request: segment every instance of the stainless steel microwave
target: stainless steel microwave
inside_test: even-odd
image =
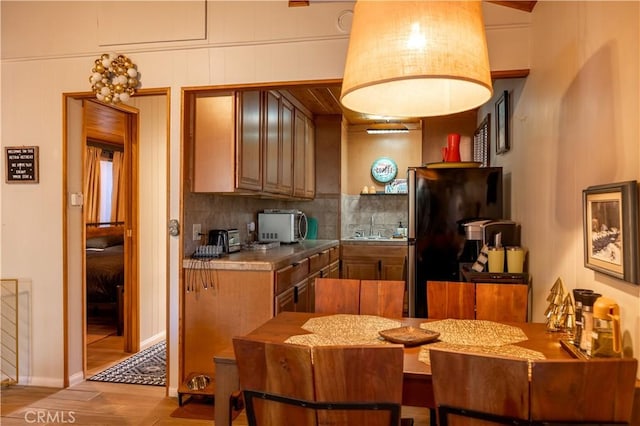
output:
[[[307,219],[305,214],[298,210],[279,210],[274,209],[262,211],[258,213],[258,240],[261,242],[271,242],[278,241],[282,243],[294,243],[305,239],[307,234]]]

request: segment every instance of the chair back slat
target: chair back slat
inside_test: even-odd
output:
[[[365,315],[376,315],[388,318],[400,318],[403,316],[405,287],[405,281],[381,280],[362,280],[360,283],[360,308],[359,313]]]
[[[281,343],[271,343],[244,337],[235,337],[233,341],[241,388],[244,392],[248,424],[252,426],[281,425],[311,426],[316,425],[329,426],[350,425],[399,426],[402,397],[404,351],[402,345],[342,346],[331,346],[311,347]]]
[[[526,360],[521,359],[497,357],[432,349],[429,351],[435,399],[438,406],[457,407],[482,413],[526,421],[529,415],[529,398],[528,365]]]
[[[403,347],[399,345],[385,345],[383,346],[354,346],[314,347],[313,353],[316,393],[316,400],[320,402],[332,401],[337,402],[386,402],[400,405],[402,401],[403,367]],[[375,410],[336,411],[330,410],[318,411],[319,425],[355,425],[388,426],[391,419],[389,413]]]
[[[297,399],[314,400],[313,377],[310,348],[296,345],[280,345],[254,340],[234,338],[233,343],[238,367],[239,379],[242,389],[265,392]],[[247,407],[247,414],[252,411],[255,423],[249,423],[260,425],[294,424],[303,426],[316,424],[314,411],[299,407],[286,405],[281,403],[253,398],[253,408]]]
[[[559,360],[542,360],[533,362],[531,384],[531,419],[535,421],[578,422],[629,422],[632,412],[637,368],[637,359],[623,359]]]
[[[360,303],[360,280],[354,279],[317,278],[315,282],[315,312],[322,313],[347,314],[358,314]]]

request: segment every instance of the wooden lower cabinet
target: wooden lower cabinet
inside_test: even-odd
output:
[[[231,343],[233,336],[247,334],[268,320],[273,316],[273,304],[264,302],[273,299],[273,271],[244,271],[188,269],[185,273],[183,301],[183,310],[181,355],[183,376],[181,382],[191,373],[207,374],[212,377],[215,373],[213,359],[214,354],[228,347]]]
[[[281,311],[314,312],[315,278],[321,276],[338,276],[339,266],[339,248],[335,246],[297,261],[275,271],[267,270],[262,271],[217,269],[184,269],[180,339],[180,377],[179,394],[190,394],[186,384],[187,378],[195,374],[205,374],[215,378],[215,369],[212,356],[230,346],[234,336],[247,334],[267,321]]]
[[[276,314],[283,311],[302,312],[315,312],[315,279],[319,277],[339,277],[339,251],[337,247],[334,247],[313,255],[301,262],[293,266],[284,268],[276,272],[276,287],[277,291],[275,307]],[[295,268],[296,272],[290,272],[291,268]],[[307,266],[306,270],[301,264]]]
[[[309,281],[306,277],[304,280],[289,288],[279,294],[275,297],[275,314],[285,311],[292,312],[309,312]]]
[[[455,282],[435,281],[427,281],[427,317],[442,319],[448,318],[489,320],[507,322],[526,322],[528,311],[528,295],[529,289],[528,284]]]
[[[346,244],[341,246],[342,256],[341,254],[342,264],[341,277],[350,279],[381,280],[405,280],[405,267],[407,251],[407,246],[401,245],[386,245],[380,244],[369,243],[365,244]]]

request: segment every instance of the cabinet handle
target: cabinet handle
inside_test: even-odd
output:
[[[378,260],[378,272],[381,272],[382,270],[382,261],[380,260]]]
[[[298,290],[298,286],[294,287],[294,304],[297,304],[299,299]]]

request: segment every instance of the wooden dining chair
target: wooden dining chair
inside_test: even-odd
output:
[[[529,414],[529,391],[528,362],[522,359],[499,357],[484,355],[437,350],[432,348],[429,352],[434,394],[438,415],[439,426],[466,424],[479,424],[478,421],[486,421],[504,424],[528,424]]]
[[[315,312],[322,313],[347,314],[358,314],[360,306],[360,280],[354,279],[324,278],[316,278],[315,285]]]
[[[355,425],[398,426],[400,421],[403,375],[403,347],[399,345],[347,346],[332,346],[312,347],[280,343],[271,343],[237,336],[233,341],[238,369],[240,385],[243,392],[248,423],[251,426],[265,425],[294,426],[321,425]]]
[[[360,283],[360,304],[359,313],[365,315],[375,315],[390,318],[399,318],[403,317],[404,307],[405,285],[405,281],[381,280],[362,280]]]
[[[624,359],[554,360],[533,361],[531,371],[531,420],[533,424],[630,424],[633,406],[637,368],[638,364],[637,359],[628,358]]]

